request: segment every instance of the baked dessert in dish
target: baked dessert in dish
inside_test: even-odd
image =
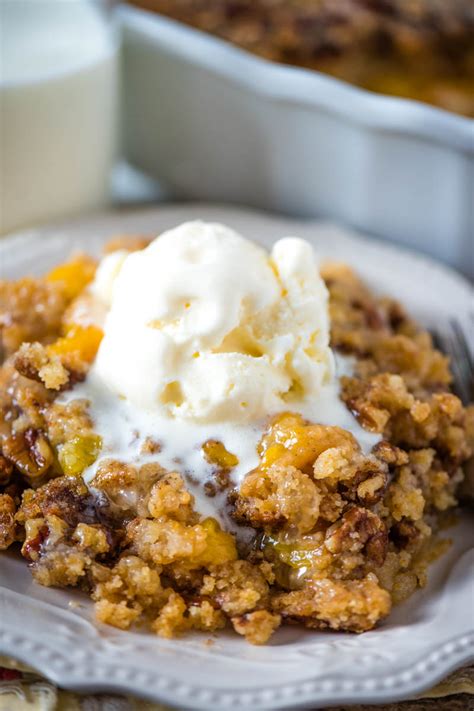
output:
[[[245,49],[271,60],[318,70],[372,91],[420,100],[468,116],[474,116],[474,15],[471,0],[417,0],[410,2],[403,0],[130,0],[133,5],[157,12],[216,35]]]
[[[362,632],[372,628],[425,582],[428,565],[449,546],[441,531],[452,519],[464,466],[474,449],[474,407],[465,407],[450,389],[449,362],[395,300],[372,294],[347,265],[319,263],[310,244],[293,237],[278,241],[270,254],[223,225],[191,221],[150,240],[136,236],[113,241],[99,262],[80,254],[41,278],[0,283],[1,370],[0,547],[19,546],[35,580],[42,585],[81,588],[93,598],[97,620],[122,628],[143,627],[168,638],[192,630],[211,632],[229,626],[253,644],[264,644],[281,624],[298,623],[310,628]]]

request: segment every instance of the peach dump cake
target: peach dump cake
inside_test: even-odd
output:
[[[474,11],[473,0],[128,0],[141,8],[154,11],[213,34],[267,59],[317,70],[372,91],[420,100],[468,116],[474,116]]]
[[[438,532],[452,517],[463,464],[473,454],[474,412],[451,393],[448,361],[395,300],[374,296],[346,265],[319,263],[309,243],[285,237],[267,252],[223,225],[190,221],[150,241],[139,238],[116,239],[99,262],[80,255],[42,277],[0,283],[1,365],[0,546],[18,546],[39,585],[81,588],[93,598],[97,620],[123,629],[144,627],[167,638],[192,630],[213,631],[229,626],[253,644],[265,643],[281,624],[300,624],[310,628],[362,632],[375,626],[426,581],[428,565],[448,547]]]

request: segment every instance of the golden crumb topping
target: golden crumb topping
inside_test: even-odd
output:
[[[247,534],[240,541],[214,519],[200,515],[190,484],[192,472],[165,469],[152,458],[161,448],[160,432],[143,442],[138,462],[126,462],[114,457],[100,459],[90,489],[80,476],[97,459],[104,443],[95,431],[87,399],[56,400],[60,394],[85,377],[103,336],[100,327],[70,322],[76,303],[88,304],[86,288],[96,270],[94,261],[80,256],[42,278],[0,283],[0,341],[3,361],[0,370],[0,548],[6,549],[17,541],[37,583],[58,587],[79,586],[94,599],[97,619],[125,630],[138,624],[168,638],[194,630],[213,632],[228,625],[252,644],[264,644],[281,624],[298,623],[310,628],[362,632],[371,628],[426,581],[428,565],[448,546],[438,535],[447,513],[455,507],[464,467],[474,451],[474,406],[465,407],[450,389],[451,376],[447,358],[433,347],[431,339],[393,299],[377,298],[345,265],[327,264],[323,273],[330,295],[331,347],[354,358],[354,373],[341,378],[341,398],[363,427],[381,436],[371,451],[363,451],[353,434],[339,427],[310,422],[289,410],[270,421],[258,448],[258,464],[234,490],[228,476],[238,459],[217,440],[202,442],[202,456],[215,467],[234,520]],[[146,243],[135,237],[126,249],[140,249]]]

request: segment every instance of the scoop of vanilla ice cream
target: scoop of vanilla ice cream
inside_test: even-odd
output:
[[[288,237],[276,243],[270,257],[264,250],[223,225],[198,222],[188,222],[159,236],[144,250],[120,256],[103,271],[105,288],[101,290],[111,302],[103,338],[92,373],[114,391],[145,410],[155,410],[174,418],[184,418],[203,423],[256,421],[272,413],[290,408],[292,401],[315,397],[323,384],[333,377],[333,359],[329,344],[329,325],[326,288],[320,276],[313,248],[303,240]]]

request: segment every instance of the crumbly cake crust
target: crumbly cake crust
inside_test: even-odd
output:
[[[429,334],[421,330],[394,300],[375,297],[346,265],[327,264],[322,273],[329,289],[333,348],[355,358],[355,375],[341,378],[342,399],[364,427],[381,435],[381,441],[366,455],[350,432],[310,422],[286,412],[271,421],[259,447],[259,467],[247,475],[239,490],[228,493],[235,520],[255,530],[251,545],[242,546],[213,519],[199,516],[181,473],[167,471],[154,462],[136,466],[108,459],[100,464],[93,484],[100,493],[93,496],[80,474],[96,457],[101,446],[85,400],[72,400],[66,405],[56,402],[57,394],[85,376],[101,339],[97,328],[71,323],[71,314],[94,273],[94,264],[87,257],[79,257],[42,278],[0,283],[0,330],[3,358],[0,375],[0,549],[18,544],[36,582],[50,586],[83,588],[94,600],[97,619],[125,630],[136,624],[168,638],[192,630],[215,631],[229,625],[252,644],[264,644],[281,624],[298,623],[310,628],[362,632],[375,626],[391,609],[425,583],[428,565],[449,545],[437,535],[452,514],[464,464],[474,450],[474,406],[465,408],[450,390],[451,377],[446,357],[434,349]],[[228,484],[230,461],[217,443],[213,443],[217,480]],[[156,442],[146,442],[147,452],[156,450]],[[138,238],[133,246],[140,249],[145,244]]]

